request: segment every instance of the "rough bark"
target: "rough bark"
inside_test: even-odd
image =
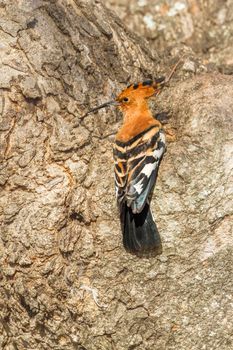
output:
[[[184,0],[180,1],[174,0],[134,0],[130,1],[124,0],[106,0],[106,5],[115,10],[124,23],[133,31],[147,38],[153,48],[160,51],[167,47],[180,43],[188,45],[198,54],[205,59],[205,64],[213,65],[217,67],[219,71],[228,74],[233,74],[233,63],[232,59],[233,53],[233,0]]]
[[[0,71],[1,149],[0,182],[1,186],[0,209],[1,230],[0,239],[0,349],[37,349],[119,350],[220,349],[232,349],[232,149],[233,77],[204,73],[205,67],[192,63],[201,74],[186,76],[188,59],[179,74],[179,78],[158,97],[154,112],[168,111],[178,140],[169,145],[161,166],[152,204],[163,245],[163,253],[156,257],[134,257],[123,250],[114,190],[112,155],[113,136],[121,122],[121,115],[114,111],[102,111],[81,120],[81,116],[88,108],[111,98],[111,94],[120,91],[129,80],[133,82],[156,74],[158,70],[169,71],[164,66],[160,67],[157,55],[153,54],[142,40],[128,32],[120,20],[98,1],[25,1],[0,1],[1,66]]]

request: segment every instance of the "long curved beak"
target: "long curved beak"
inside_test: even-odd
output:
[[[88,112],[81,117],[81,119],[85,118],[87,115],[93,112],[95,112],[100,109],[113,105],[118,106],[119,104],[120,103],[115,100],[111,100],[111,101],[106,102],[89,110]]]

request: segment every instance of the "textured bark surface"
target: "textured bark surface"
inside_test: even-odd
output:
[[[229,74],[233,74],[233,0],[136,0],[106,0],[106,5],[115,10],[124,23],[132,30],[147,38],[150,42],[151,46],[160,51],[167,47],[180,43],[188,45],[197,53],[204,58],[206,64],[215,65],[222,72]]]
[[[232,170],[233,149],[232,144],[233,78],[216,73],[208,74],[205,68],[187,58],[173,82],[157,99],[156,106],[152,103],[154,112],[169,111],[171,125],[176,133],[176,141],[170,144],[161,165],[157,184],[152,201],[152,207],[162,239],[163,253],[156,257],[134,257],[123,250],[114,190],[112,151],[113,136],[121,122],[121,115],[113,110],[90,115],[83,120],[79,117],[90,108],[111,98],[111,94],[119,92],[128,83],[169,71],[168,67],[160,66],[157,54],[153,54],[142,40],[128,32],[119,19],[103,7],[99,1],[62,0],[58,1],[18,1],[0,1],[0,65],[1,152],[0,177],[1,192],[0,203],[0,350],[33,349],[123,350],[214,349],[229,350],[233,347],[232,330]],[[195,77],[186,68],[191,61],[198,73]],[[174,57],[179,54],[173,49]]]

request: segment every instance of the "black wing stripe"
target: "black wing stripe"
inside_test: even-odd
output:
[[[122,174],[122,169],[118,164],[120,163],[116,163],[115,166],[115,170],[118,174]]]
[[[134,157],[128,160],[128,164],[129,170],[131,170],[135,168],[145,157],[145,155],[142,155],[142,156],[135,158]]]
[[[135,182],[138,182],[141,178],[147,176],[143,173],[142,173],[144,168],[146,164],[154,164],[158,160],[151,156],[147,157],[143,157],[145,158],[138,164],[133,168],[132,167],[133,175]],[[140,176],[138,179],[139,174]]]
[[[155,128],[155,134],[151,137],[148,139],[145,138],[141,139],[141,142],[134,145],[134,142],[131,142],[131,146],[126,146],[126,142],[124,147],[120,146],[120,148],[116,143],[113,152],[115,158],[124,159],[128,159],[132,157],[135,157],[141,153],[145,152],[148,149],[154,147],[159,138],[159,132],[157,128],[158,127],[153,126],[153,128],[152,127],[147,129],[147,131],[143,133],[143,136],[146,136],[146,133],[150,131],[152,129]]]
[[[113,153],[114,159],[117,160],[117,159],[124,160],[126,158],[126,154],[125,153],[120,151],[116,148],[114,148]]]
[[[157,131],[153,137],[148,140],[147,140],[142,143],[131,149],[127,148],[127,159],[131,157],[136,156],[141,153],[146,151],[147,149],[151,148],[155,145],[159,138],[159,132]]]
[[[148,128],[142,133],[128,142],[126,143],[116,141],[114,149],[115,171],[116,194],[119,205],[122,201],[126,201],[128,206],[131,206],[133,212],[140,212],[143,208],[146,202],[147,198],[156,179],[159,163],[162,156],[165,150],[165,141],[162,130],[158,130],[158,127],[155,125]]]

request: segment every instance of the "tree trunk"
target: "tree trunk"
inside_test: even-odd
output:
[[[169,145],[161,166],[152,202],[152,208],[162,239],[163,253],[156,257],[137,257],[129,254],[123,248],[114,190],[112,151],[112,142],[121,122],[121,115],[113,110],[102,110],[83,119],[81,117],[89,108],[111,99],[112,95],[121,91],[129,83],[157,75],[158,70],[169,71],[168,67],[160,67],[157,53],[152,54],[143,40],[127,31],[122,22],[98,0],[19,1],[0,1],[1,64],[0,69],[1,152],[0,177],[1,192],[0,203],[1,232],[0,237],[0,348],[5,350],[46,349],[110,350],[227,349],[232,349],[232,177],[232,122],[233,104],[232,77],[218,74],[189,74],[184,80],[189,62],[187,59],[177,79],[158,97],[155,111],[169,111],[172,125],[176,133],[176,141]],[[198,72],[206,69],[198,64]]]

